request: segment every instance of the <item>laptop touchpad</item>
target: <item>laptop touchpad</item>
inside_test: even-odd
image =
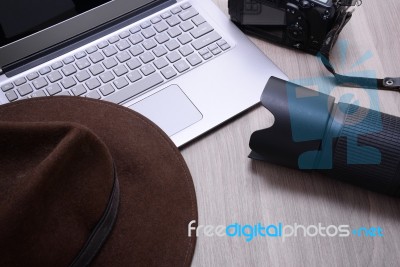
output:
[[[150,119],[162,129],[169,137],[202,119],[202,115],[177,85],[172,85],[130,106],[130,108],[140,113]]]

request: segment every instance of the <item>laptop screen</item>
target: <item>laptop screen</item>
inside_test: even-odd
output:
[[[131,15],[146,11],[149,8],[154,8],[170,1],[171,0],[0,0],[0,71],[16,62],[23,62],[29,61],[32,55],[36,55],[40,52],[54,50],[54,46],[61,46],[66,42],[72,40],[78,36],[87,35],[113,21],[120,21],[127,18]]]
[[[112,0],[92,0],[90,1],[84,0],[14,0],[12,1],[0,1],[0,47],[39,31],[80,14]]]

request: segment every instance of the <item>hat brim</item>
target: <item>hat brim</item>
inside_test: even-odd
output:
[[[190,266],[194,251],[196,240],[195,234],[189,237],[187,228],[190,221],[198,219],[196,198],[193,182],[188,169],[179,151],[165,133],[153,123],[141,115],[124,107],[107,102],[76,97],[46,97],[17,102],[0,106],[0,116],[3,121],[30,122],[73,122],[86,126],[96,134],[107,146],[114,160],[120,185],[120,201],[118,215],[113,229],[106,242],[93,262],[93,266]]]

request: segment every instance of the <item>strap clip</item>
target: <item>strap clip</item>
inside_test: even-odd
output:
[[[384,78],[383,81],[383,85],[385,88],[396,89],[400,89],[400,78],[391,78],[387,77],[389,78]]]

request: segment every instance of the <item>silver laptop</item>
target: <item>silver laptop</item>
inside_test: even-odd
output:
[[[259,102],[260,94],[271,75],[286,79],[285,75],[248,40],[210,0],[171,1],[167,0],[96,0],[92,1],[78,0],[25,0],[21,1],[5,0],[0,2],[0,104],[36,97],[68,95],[100,99],[128,107],[141,113],[153,121],[169,135],[178,147],[184,144]]]

